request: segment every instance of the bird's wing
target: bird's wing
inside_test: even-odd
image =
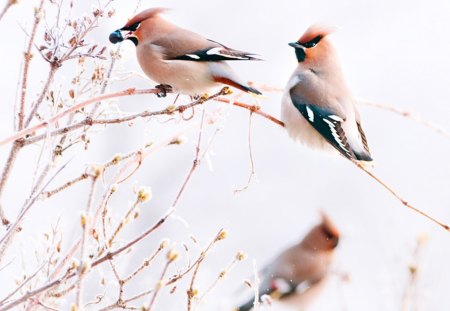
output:
[[[370,150],[368,144],[367,139],[360,122],[357,122],[357,126],[359,133],[361,137],[361,140],[363,144],[364,148],[369,155],[370,155]]]
[[[298,84],[290,89],[290,95],[292,102],[304,118],[336,149],[344,156],[350,159],[355,159],[356,157],[348,143],[346,135],[341,124],[345,121],[345,118],[341,112],[328,106],[322,105],[318,105],[311,100],[306,99],[303,91],[304,87]]]
[[[205,38],[196,33],[183,29],[179,29],[151,43],[163,48],[163,52],[165,60],[183,60],[204,62],[215,61],[240,60],[257,60],[259,59],[253,56],[254,54],[236,50],[227,47],[217,42]]]

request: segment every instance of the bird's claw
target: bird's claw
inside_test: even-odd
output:
[[[169,85],[164,84],[160,84],[155,86],[159,91],[156,94],[157,97],[160,98],[166,97],[167,93],[172,92],[172,87]]]

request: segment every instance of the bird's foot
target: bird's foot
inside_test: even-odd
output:
[[[167,93],[169,93],[173,91],[172,87],[170,85],[164,84],[160,84],[155,86],[159,91],[156,94],[157,97],[160,98],[166,97]]]

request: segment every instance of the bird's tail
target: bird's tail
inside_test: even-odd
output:
[[[243,304],[235,309],[234,311],[248,311],[252,310],[252,309],[254,305],[254,299],[252,299],[247,302],[248,303]]]
[[[250,93],[257,95],[262,95],[262,93],[256,89],[238,82],[229,78],[225,77],[214,77],[214,81],[217,82],[232,86],[245,92]]]
[[[369,153],[364,151],[362,152],[357,152],[353,150],[354,154],[355,154],[356,160],[360,161],[361,162],[372,162],[373,160],[373,159]]]

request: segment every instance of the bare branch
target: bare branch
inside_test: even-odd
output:
[[[0,13],[0,22],[4,16],[9,9],[10,7],[18,2],[17,0],[7,0],[6,4],[5,5]]]
[[[24,54],[24,62],[22,78],[21,86],[21,90],[20,103],[18,117],[18,130],[22,130],[24,126],[25,108],[25,104],[27,85],[29,71],[29,67],[32,57],[31,48],[32,50],[33,46],[38,26],[41,20],[41,13],[43,8],[44,0],[41,0],[38,7],[35,11],[34,24],[30,36],[27,48]]]

